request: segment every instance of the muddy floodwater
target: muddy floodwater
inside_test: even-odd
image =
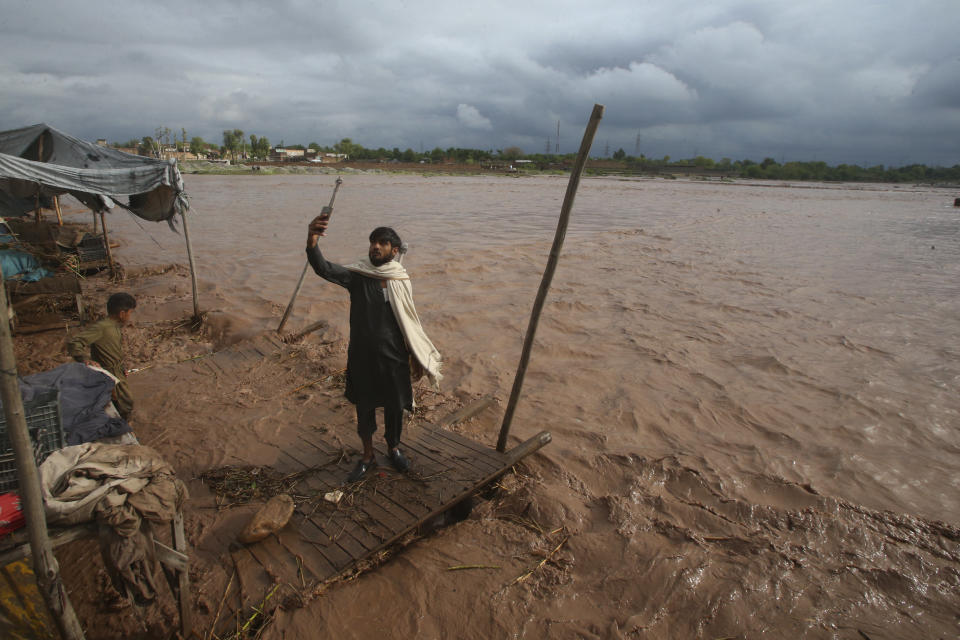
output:
[[[275,637],[401,638],[718,638],[943,638],[960,636],[960,209],[952,207],[955,191],[907,185],[759,184],[585,177],[580,186],[560,262],[543,313],[510,439],[515,443],[548,429],[554,441],[527,461],[509,499],[527,522],[565,535],[541,550],[550,559],[529,581],[511,586],[515,573],[445,570],[453,564],[501,565],[531,541],[513,521],[482,513],[409,545],[379,569],[331,589],[304,607],[279,614],[265,634]],[[468,436],[493,444],[512,383],[533,302],[549,251],[568,179],[345,174],[322,250],[332,262],[351,262],[365,251],[367,234],[377,225],[392,225],[411,247],[406,257],[421,321],[445,359],[443,390],[466,399],[492,393],[501,403],[470,423]],[[284,176],[185,176],[192,207],[190,228],[201,284],[201,302],[232,340],[275,327],[305,263],[305,225],[331,197],[335,175]],[[187,261],[181,236],[122,214],[110,216],[110,229],[123,243],[115,252],[126,266]],[[309,273],[290,322],[292,329],[326,318],[326,340],[346,339],[349,302],[345,291]]]

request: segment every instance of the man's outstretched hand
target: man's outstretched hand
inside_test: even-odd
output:
[[[308,226],[308,233],[307,246],[312,247],[316,246],[319,236],[325,236],[325,232],[329,224],[330,213],[325,206],[324,211],[310,222]]]

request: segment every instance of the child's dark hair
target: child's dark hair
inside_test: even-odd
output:
[[[390,243],[392,247],[398,248],[401,246],[402,242],[395,230],[389,227],[378,227],[372,231],[369,237],[369,242],[382,241],[386,241]]]
[[[135,298],[131,294],[124,292],[120,292],[111,295],[107,302],[107,311],[109,315],[113,315],[119,312],[129,310],[135,309],[137,305]]]

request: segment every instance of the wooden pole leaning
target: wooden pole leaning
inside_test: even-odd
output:
[[[184,234],[187,251],[191,277],[193,304],[194,313],[193,317],[193,321],[198,324],[202,321],[202,319],[199,308],[198,289],[198,284],[194,257],[189,234],[187,218],[184,211],[181,210],[180,213],[183,225]]]
[[[277,328],[277,334],[281,333],[291,313],[296,300],[302,287],[309,265],[309,260],[303,268],[292,296]],[[335,182],[335,186],[328,205],[322,209],[322,213],[327,213],[332,216],[334,202],[338,191],[343,181],[339,176]]]
[[[59,226],[63,226],[63,219],[59,201],[59,196],[54,195],[53,198],[54,205],[58,220]]]
[[[40,197],[41,187],[40,183],[37,183],[37,189],[35,199],[35,221],[38,225],[41,221],[41,208]],[[38,140],[37,162],[43,162],[43,135],[42,132]]]
[[[14,455],[21,498],[37,584],[63,640],[82,640],[84,635],[63,583],[48,535],[38,469],[34,457],[19,387],[12,339],[8,320],[9,316],[5,287],[0,271],[0,396],[2,400],[8,435]]]
[[[105,214],[102,209],[99,213],[101,228],[109,266],[112,278],[117,276],[117,271],[113,259],[108,234],[107,227],[105,221]]]
[[[534,304],[523,344],[521,356],[511,393],[501,427],[496,450],[503,453],[506,448],[507,438],[522,386],[541,312],[558,262],[575,197],[593,139],[604,111],[604,105],[595,104],[584,134],[581,145],[572,170],[563,202],[554,240],[549,257]]]
[[[281,333],[292,311],[296,299],[301,289],[307,272],[309,268],[309,261],[304,266],[299,278],[297,284],[287,307],[277,328],[277,333]]]

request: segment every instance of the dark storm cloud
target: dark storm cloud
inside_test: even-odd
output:
[[[751,2],[720,0],[710,3],[610,1],[592,7],[570,2],[483,2],[469,3],[354,1],[214,2],[31,2],[0,0],[0,35],[6,51],[0,62],[0,129],[46,121],[80,137],[119,140],[150,135],[158,125],[219,142],[224,129],[239,128],[277,142],[330,144],[346,136],[367,147],[500,149],[516,145],[531,153],[556,146],[559,120],[561,151],[575,151],[593,103],[607,105],[593,153],[620,148],[652,156],[824,160],[830,162],[956,164],[960,156],[954,141],[960,128],[960,56],[952,31],[960,12],[955,0],[915,2]]]

